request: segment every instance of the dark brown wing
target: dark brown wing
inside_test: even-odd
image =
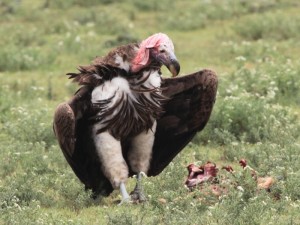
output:
[[[203,70],[192,74],[175,78],[164,79],[163,88],[166,90],[162,93],[170,98],[164,107],[165,112],[161,118],[157,122],[157,128],[155,136],[152,159],[148,175],[153,176],[158,175],[191,140],[195,135],[195,134],[203,129],[208,121],[213,108],[216,96],[218,80],[216,74],[210,70]]]
[[[90,99],[91,89],[87,87],[82,87],[69,102],[61,103],[57,108],[54,115],[54,119],[53,128],[61,149],[67,161],[77,176],[87,189],[92,189],[95,195],[101,194],[102,195],[107,195],[111,193],[113,189],[108,179],[103,174],[101,170],[101,165],[97,155],[93,140],[91,135],[89,118],[91,111],[89,107]]]

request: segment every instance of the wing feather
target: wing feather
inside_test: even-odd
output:
[[[91,117],[91,110],[89,106],[91,96],[91,88],[84,86],[78,91],[70,101],[59,104],[55,112],[53,125],[54,131],[61,149],[67,161],[76,175],[80,180],[85,185],[86,189],[92,189],[95,195],[101,194],[102,195],[107,195],[111,193],[113,189],[109,181],[103,174],[101,168],[101,164],[97,155],[93,140],[91,135],[89,118]]]
[[[195,135],[198,132],[204,128],[208,121],[214,105],[216,96],[218,80],[216,74],[210,70],[203,70],[192,74],[180,77],[165,79],[163,86],[164,92],[162,93],[171,99],[164,105],[165,113],[157,122],[157,127],[153,149],[152,158],[148,175],[153,176],[158,175],[191,140]]]
[[[66,154],[70,156],[74,153],[75,143],[75,116],[73,111],[69,104],[65,103],[60,103],[62,104],[59,104],[55,112],[54,117],[54,122],[53,126],[55,134],[58,139],[59,144],[61,148],[63,148]]]

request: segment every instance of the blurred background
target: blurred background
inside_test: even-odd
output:
[[[300,162],[300,126],[299,122],[300,104],[300,2],[296,0],[197,0],[193,1],[167,0],[119,0],[0,0],[0,224],[105,224],[229,224],[295,224],[299,224]],[[116,194],[104,199],[91,200],[63,158],[52,131],[52,119],[55,108],[60,102],[68,100],[79,87],[67,80],[66,72],[76,72],[77,66],[89,64],[95,56],[102,56],[115,46],[140,41],[157,32],[166,33],[174,42],[176,55],[181,65],[181,76],[209,67],[219,75],[219,86],[216,104],[208,125],[158,178],[149,178],[145,186],[150,196],[149,205],[141,207],[130,206],[131,211],[123,207],[116,208],[114,201],[119,198]],[[234,190],[224,199],[215,198],[209,199],[198,192],[194,195],[188,195],[183,185],[186,174],[185,167],[192,162],[214,161],[221,164],[234,163],[243,157],[262,174],[279,178],[273,192],[282,196],[283,201],[275,201],[269,196],[250,188],[249,192],[238,193]],[[169,76],[168,70],[164,69],[165,76]],[[245,189],[253,186],[245,183]]]

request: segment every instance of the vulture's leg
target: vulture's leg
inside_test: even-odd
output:
[[[122,197],[121,203],[120,204],[127,202],[130,202],[130,197],[127,191],[124,183],[122,181],[120,184],[120,190]]]
[[[145,176],[147,175],[143,172],[139,172],[136,176],[136,185],[134,189],[131,193],[131,199],[135,202],[143,202],[147,200],[145,195],[143,189],[142,181],[141,180],[143,176]]]
[[[129,163],[133,172],[137,174],[136,179],[137,177],[137,181],[136,186],[134,190],[131,194],[132,201],[136,201],[141,202],[146,201],[146,198],[143,192],[143,189],[141,181],[143,173],[145,176],[149,168],[152,153],[152,149],[154,141],[155,135],[156,126],[156,122],[154,122],[152,129],[150,129],[141,133],[133,138],[131,144],[131,148],[129,152],[128,153],[128,157]]]
[[[110,132],[105,132],[98,134],[96,133],[98,129],[98,125],[95,125],[93,130],[94,136],[94,141],[96,146],[97,152],[101,162],[104,175],[109,179],[114,189],[118,189],[119,187],[122,197],[121,203],[130,201],[130,197],[126,191],[125,184],[128,178],[128,168],[122,154],[121,144],[120,141],[116,140],[113,136],[108,133]]]

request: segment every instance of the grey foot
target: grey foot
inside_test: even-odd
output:
[[[136,185],[136,186],[132,192],[130,194],[132,202],[137,203],[141,203],[147,201],[147,199],[141,187],[139,186],[141,185]]]
[[[120,191],[122,196],[122,200],[121,201],[118,205],[120,205],[127,204],[132,202],[131,199],[126,190],[125,184],[122,182],[120,185]]]

